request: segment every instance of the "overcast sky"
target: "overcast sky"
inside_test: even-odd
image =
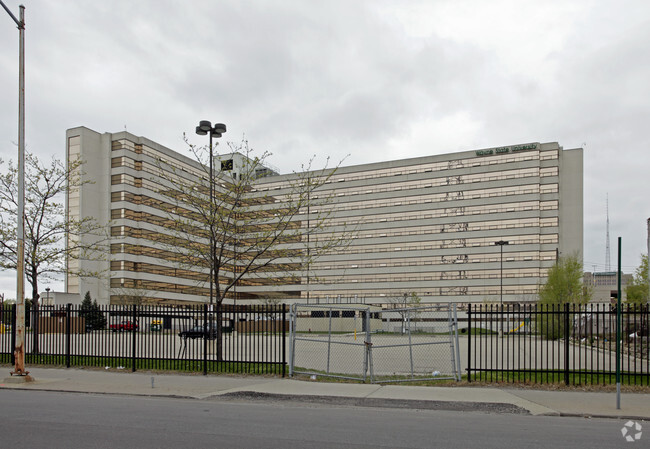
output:
[[[609,196],[611,267],[617,267],[617,236],[623,237],[623,271],[632,272],[646,251],[650,154],[650,3],[646,0],[579,1],[475,0],[327,0],[113,1],[26,0],[26,141],[28,152],[65,159],[65,129],[83,125],[99,132],[129,131],[188,155],[182,133],[199,145],[206,141],[193,133],[199,119],[227,123],[226,141],[239,141],[244,135],[255,150],[272,152],[269,161],[284,173],[296,170],[314,154],[322,166],[327,156],[350,165],[529,142],[558,142],[566,149],[584,147],[584,262],[586,271],[606,269],[606,200]],[[17,158],[18,72],[18,32],[10,16],[0,10],[0,155],[4,160]],[[15,275],[0,276],[0,290],[15,298]],[[17,17],[19,1],[3,0]],[[62,284],[52,282],[50,286],[60,291]]]

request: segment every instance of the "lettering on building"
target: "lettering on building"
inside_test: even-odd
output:
[[[499,147],[494,149],[482,150],[476,150],[476,156],[484,156],[496,154],[504,154],[537,149],[537,144],[529,144],[519,145],[508,147]]]

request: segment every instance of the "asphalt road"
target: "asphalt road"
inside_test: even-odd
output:
[[[621,433],[624,421],[616,420],[531,416],[519,414],[362,407],[333,403],[325,404],[239,398],[214,398],[203,400],[63,393],[52,392],[0,390],[0,447],[57,448],[328,448],[338,447],[371,448],[585,448],[648,447],[642,439],[632,444],[626,442]]]

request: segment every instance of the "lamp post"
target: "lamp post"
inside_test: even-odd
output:
[[[196,128],[196,134],[201,135],[209,135],[209,179],[210,223],[210,235],[209,239],[210,251],[210,302],[211,307],[213,302],[215,279],[214,267],[215,251],[214,222],[214,184],[213,151],[213,138],[220,138],[226,131],[226,125],[218,123],[213,126],[210,121],[201,120]]]
[[[46,290],[46,303],[49,307],[50,303],[50,297],[49,292],[50,294],[50,288],[48,287],[44,290]]]
[[[501,240],[495,242],[495,246],[496,245],[500,247],[500,305],[501,313],[503,310],[503,247],[510,243],[507,241]],[[503,321],[501,316],[500,322],[501,324],[499,333],[502,337],[503,333]]]
[[[25,134],[25,97],[24,38],[25,24],[24,13],[25,7],[20,5],[19,19],[17,19],[4,3],[0,0],[2,6],[16,24],[19,30],[19,124],[18,147],[18,199],[17,222],[17,287],[16,310],[16,340],[14,352],[15,360],[15,366],[11,376],[24,376],[27,380],[31,380],[25,368],[25,313],[24,290],[24,196]]]
[[[238,234],[237,229],[237,225],[235,222],[235,238],[233,241],[234,260],[233,261],[233,311],[236,311],[237,291],[236,286],[237,288],[237,282],[238,268],[237,261],[238,253],[237,255],[238,247],[237,236]],[[234,206],[237,207],[237,201]]]

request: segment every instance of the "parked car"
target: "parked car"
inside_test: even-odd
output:
[[[181,331],[178,335],[183,339],[192,338],[190,339],[203,338],[205,334],[206,337],[211,340],[217,338],[217,330],[216,326],[208,325],[204,324],[195,326],[188,330]]]
[[[110,324],[109,329],[114,332],[131,331],[135,330],[136,332],[138,329],[138,324],[126,320],[116,324]]]

